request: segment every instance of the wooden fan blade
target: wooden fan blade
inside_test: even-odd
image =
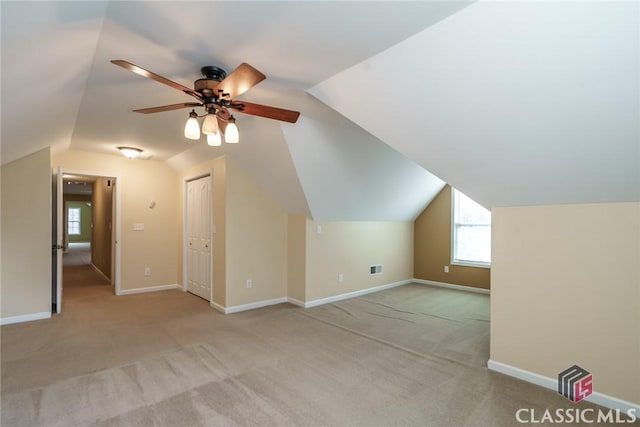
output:
[[[156,107],[153,107],[133,110],[133,112],[147,114],[174,110],[184,108],[190,108],[202,106],[204,104],[198,103],[177,103],[179,104],[174,104]]]
[[[259,83],[267,77],[265,75],[250,65],[245,63],[242,63],[215,87],[220,97],[222,93],[230,95],[225,99],[233,99]]]
[[[198,99],[202,99],[202,96],[197,92],[192,89],[170,80],[166,78],[140,67],[127,61],[123,60],[111,60],[111,64],[112,63],[128,70],[166,85],[179,90]]]
[[[253,115],[287,122],[292,123],[296,123],[300,113],[296,111],[289,110],[241,101],[235,101],[230,107],[245,114]]]

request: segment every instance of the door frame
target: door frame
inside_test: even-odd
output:
[[[188,229],[187,225],[188,219],[188,183],[206,177],[210,177],[210,188],[209,192],[210,198],[210,208],[209,212],[211,252],[210,267],[210,295],[209,304],[213,305],[214,278],[213,273],[214,244],[215,226],[213,204],[213,197],[214,193],[213,188],[213,168],[208,171],[195,175],[183,178],[183,225],[182,254],[183,258],[182,263],[182,292],[188,292]]]
[[[66,175],[75,175],[109,179],[114,180],[116,185],[113,186],[112,203],[112,234],[111,232],[112,245],[111,258],[112,256],[111,274],[112,286],[114,286],[114,294],[119,296],[121,284],[121,246],[119,242],[121,241],[121,192],[117,188],[122,185],[122,178],[117,174],[71,169],[58,166],[53,168],[60,172],[60,180]],[[62,281],[63,283],[62,270],[58,274],[59,280],[56,285],[59,291],[58,300],[62,301]],[[61,222],[63,217],[64,204],[60,202],[56,208],[58,217],[58,221]],[[58,194],[63,195],[63,189],[58,189]],[[58,307],[58,313],[62,310]]]

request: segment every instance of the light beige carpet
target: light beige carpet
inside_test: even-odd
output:
[[[488,296],[413,284],[309,310],[285,304],[226,316],[211,309],[205,301],[184,292],[173,291],[118,297],[111,295],[111,288],[88,278],[85,285],[65,289],[66,302],[64,314],[48,320],[2,327],[2,426],[241,426],[516,426],[515,411],[522,407],[539,410],[575,407],[556,393],[488,371]],[[582,408],[595,407],[581,402]]]

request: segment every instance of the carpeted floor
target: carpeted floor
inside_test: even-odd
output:
[[[2,426],[243,426],[516,426],[515,411],[520,408],[548,409],[575,407],[572,403],[550,391],[486,370],[489,353],[489,296],[419,285],[410,285],[306,310],[286,304],[225,316],[210,308],[203,300],[187,293],[172,291],[117,297],[90,269],[73,273],[78,282],[65,288],[65,312],[49,320],[2,326]],[[595,407],[581,402],[582,408]]]

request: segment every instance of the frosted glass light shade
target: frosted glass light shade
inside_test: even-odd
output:
[[[211,113],[207,114],[203,122],[202,130],[202,134],[203,133],[207,135],[212,135],[218,132],[218,127],[217,118],[215,114]]]
[[[222,142],[220,132],[216,132],[216,133],[207,135],[207,144],[210,146],[221,146]]]
[[[142,151],[141,149],[130,147],[118,147],[118,148],[123,155],[129,159],[133,159],[137,158]]]
[[[225,142],[228,143],[238,143],[239,141],[239,132],[235,122],[230,121],[227,126],[225,130]]]
[[[194,140],[200,140],[200,128],[195,111],[192,111],[189,118],[185,124],[184,135],[186,138]]]

